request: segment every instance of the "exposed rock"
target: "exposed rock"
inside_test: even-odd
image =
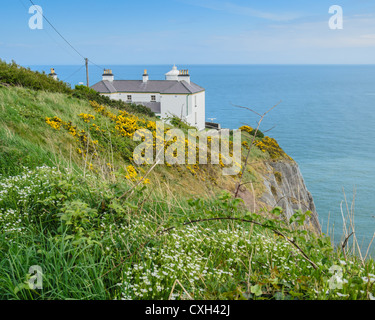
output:
[[[321,233],[321,228],[313,199],[311,194],[307,189],[303,178],[297,163],[293,161],[285,160],[278,161],[270,162],[265,163],[268,172],[263,177],[264,179],[265,191],[259,200],[268,207],[272,208],[279,206],[283,208],[285,215],[289,218],[293,215],[296,210],[300,210],[304,212],[308,211],[312,212],[311,218],[306,222],[308,223],[316,233]]]
[[[243,200],[246,206],[251,212],[255,212],[257,208],[257,204],[258,202],[254,193],[249,190],[244,186],[242,186],[239,188],[238,197],[239,197]]]

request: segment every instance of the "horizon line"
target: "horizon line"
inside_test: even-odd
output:
[[[375,66],[375,63],[252,63],[194,63],[176,63],[176,65],[204,66]],[[174,65],[172,64],[165,63],[153,64],[146,64],[148,63],[140,64],[122,64],[112,63],[110,64],[106,64],[106,66],[159,66]],[[49,64],[23,64],[29,66],[45,66],[49,65],[60,66],[80,66],[84,64],[55,64],[51,63]],[[91,64],[90,66],[95,66]]]

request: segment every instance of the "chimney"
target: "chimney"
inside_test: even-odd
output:
[[[180,81],[184,81],[183,80],[190,84],[190,79],[189,70],[187,69],[185,70],[180,70],[178,77],[179,82]]]
[[[104,72],[102,76],[102,80],[104,81],[106,80],[112,82],[114,81],[114,76],[111,69],[104,69]]]
[[[58,80],[57,75],[55,72],[54,68],[51,68],[50,71],[51,71],[49,75],[51,77],[55,80]]]
[[[144,71],[143,78],[143,83],[147,83],[147,82],[149,79],[149,77],[147,73],[147,72],[146,68]]]

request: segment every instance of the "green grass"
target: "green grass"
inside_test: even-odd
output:
[[[127,110],[131,112],[153,117],[155,114],[148,108],[142,105],[131,104],[116,100],[112,100],[108,97],[100,95],[99,93],[92,89],[82,85],[76,86],[73,90],[69,84],[62,81],[57,81],[50,77],[44,73],[36,72],[18,65],[13,60],[10,64],[0,59],[0,87],[7,86],[17,86],[27,88],[36,91],[35,94],[39,91],[54,93],[63,93],[76,98],[87,101],[94,100],[101,104],[104,104],[119,109]]]
[[[5,84],[17,86],[23,86],[35,90],[41,90],[45,91],[54,92],[66,93],[68,94],[73,92],[69,85],[61,81],[56,81],[44,73],[35,72],[30,70],[29,68],[25,68],[18,65],[13,61],[8,64],[0,59],[0,84]]]
[[[278,207],[272,212],[250,213],[240,200],[232,198],[228,192],[219,192],[236,181],[234,177],[221,177],[218,167],[202,166],[194,174],[182,166],[170,167],[156,167],[149,177],[152,183],[137,186],[124,176],[135,144],[132,140],[116,134],[115,123],[105,116],[95,111],[87,100],[67,94],[17,87],[0,88],[0,299],[266,299],[374,299],[375,267],[372,259],[362,262],[347,246],[344,257],[341,248],[334,248],[329,237],[311,232],[304,223],[308,213],[298,212],[287,220]],[[86,147],[65,129],[56,130],[46,123],[46,117],[58,117],[86,132],[88,139],[98,141],[97,148],[84,158],[76,149]],[[256,183],[263,161],[269,160],[269,155],[254,146],[245,178]],[[29,268],[38,265],[43,269],[43,286],[42,290],[29,288]],[[95,120],[87,123],[80,117],[81,113],[95,115]],[[103,129],[99,131],[90,129],[93,123]],[[140,177],[146,171],[146,167],[137,169]],[[156,120],[143,113],[144,121]],[[117,114],[117,108],[107,107],[109,111]],[[244,134],[244,140],[250,142],[251,136]]]
[[[375,269],[373,261],[369,259],[363,266],[355,256],[348,255],[346,262],[340,251],[333,250],[329,238],[301,230],[298,223],[303,215],[296,215],[293,222],[283,222],[275,217],[267,218],[248,213],[240,202],[225,194],[207,200],[199,199],[188,200],[181,196],[170,198],[160,197],[162,190],[151,186],[138,190],[126,200],[119,200],[118,194],[130,187],[124,184],[114,186],[106,181],[98,181],[95,176],[82,176],[71,172],[45,167],[26,171],[21,175],[1,179],[1,193],[0,198],[2,234],[0,238],[0,296],[4,299],[183,299],[191,297],[195,299],[368,299],[375,294],[373,286]],[[43,290],[31,290],[26,286],[29,267],[39,265],[43,271]],[[295,239],[309,259],[316,264],[317,269],[292,245],[276,234],[275,230]],[[256,221],[264,226],[238,221],[220,220],[227,217]],[[219,220],[203,221],[184,225],[189,221],[215,218]],[[180,283],[171,292],[176,280]]]

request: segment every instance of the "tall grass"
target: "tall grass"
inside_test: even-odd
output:
[[[375,267],[372,259],[361,262],[359,258],[350,254],[344,257],[341,250],[335,250],[327,236],[319,236],[298,227],[303,215],[297,214],[289,221],[281,220],[276,216],[266,218],[261,215],[247,212],[241,202],[226,194],[208,199],[197,198],[189,200],[181,196],[166,197],[161,187],[142,187],[125,200],[119,200],[118,194],[132,186],[117,179],[115,187],[111,181],[99,181],[95,175],[85,175],[45,167],[27,171],[18,176],[3,178],[0,205],[2,209],[0,248],[0,297],[7,299],[170,299],[277,299],[372,299],[374,293]],[[43,271],[43,290],[32,290],[23,285],[27,283],[29,268],[34,265],[40,266]],[[300,252],[274,230],[280,231],[299,244]],[[243,217],[244,221],[220,220],[220,217]],[[209,221],[209,217],[217,217],[216,221]],[[245,222],[258,221],[261,225]],[[314,262],[318,268],[313,267],[309,260]],[[301,255],[302,250],[310,260]]]
[[[93,112],[88,102],[68,95],[18,88],[0,88],[0,298],[5,299],[283,299],[374,299],[375,268],[373,260],[361,258],[351,251],[334,248],[328,236],[315,234],[303,226],[309,213],[298,211],[288,220],[279,207],[270,212],[263,208],[251,213],[239,199],[234,199],[227,193],[217,192],[220,188],[178,168],[155,168],[150,184],[136,184],[126,177],[126,153],[132,150],[132,141],[109,134],[115,125],[106,118],[97,115],[96,121],[109,135],[92,132],[86,136],[91,140],[97,139],[104,148],[98,152],[96,170],[90,169],[92,158],[84,157],[76,152],[78,142],[65,130],[56,130],[46,125],[46,117],[58,116],[73,123],[88,132],[88,126],[78,114]],[[30,266],[39,265],[43,271],[43,289],[32,289],[28,286]],[[251,156],[253,161],[266,159],[263,153],[254,147]],[[206,168],[206,177],[214,177],[214,168]],[[256,179],[256,173],[245,171],[246,177]],[[138,175],[142,176],[146,170],[139,168]],[[195,195],[187,194],[187,190],[195,190]],[[229,183],[222,178],[217,184]]]

